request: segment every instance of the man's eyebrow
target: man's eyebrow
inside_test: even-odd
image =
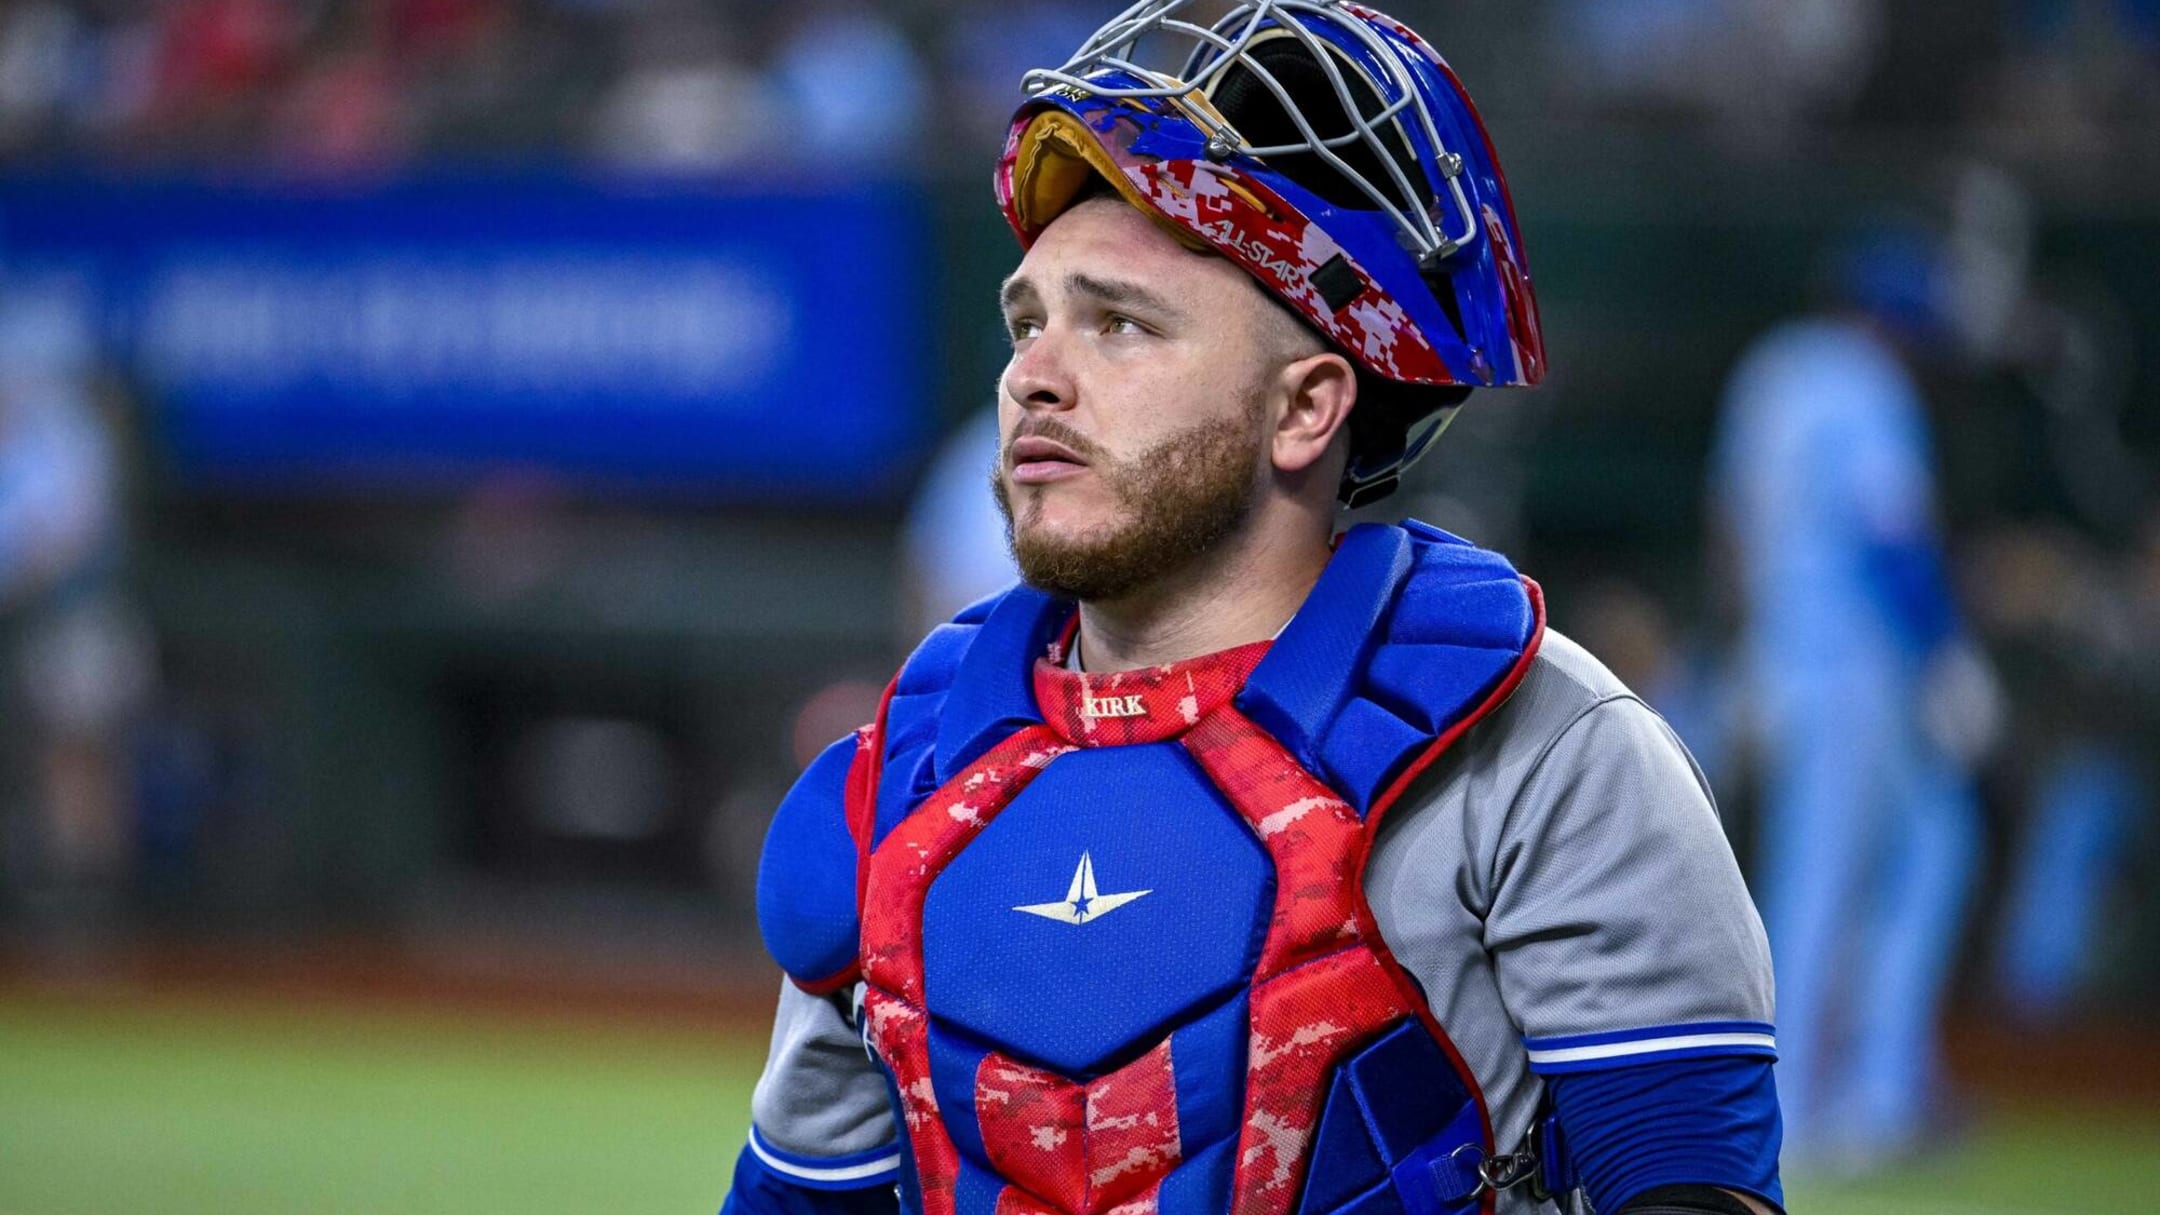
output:
[[[1068,276],[1066,282],[1069,290],[1114,306],[1136,307],[1174,318],[1183,316],[1183,311],[1175,306],[1166,298],[1136,283],[1124,281],[1099,279],[1081,272],[1076,272]]]
[[[1114,306],[1139,308],[1174,318],[1182,317],[1183,311],[1175,306],[1165,297],[1137,283],[1100,278],[1076,271],[1066,277],[1066,286],[1071,292]],[[1017,307],[1039,302],[1037,289],[1031,280],[1017,274],[1002,283],[999,297],[1001,310],[1009,313]]]

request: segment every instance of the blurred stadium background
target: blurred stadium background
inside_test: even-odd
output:
[[[774,984],[749,912],[757,846],[769,810],[808,754],[860,720],[969,542],[925,488],[941,443],[988,400],[1003,351],[992,288],[1016,258],[987,183],[1021,70],[1061,59],[1110,9],[1062,0],[754,3],[720,0],[13,0],[0,5],[0,1080],[0,1214],[715,1210],[742,1134]],[[2029,305],[1998,365],[1929,382],[1941,503],[1962,607],[2003,677],[2022,740],[1985,766],[1986,863],[1964,925],[1949,1027],[1951,1089],[1927,1153],[1859,1178],[1796,1187],[1794,1211],[1997,1215],[2152,1210],[2160,1201],[2160,837],[2153,820],[2160,682],[2160,6],[2145,0],[1397,0],[1389,6],[1443,48],[1486,111],[1520,205],[1555,371],[1541,392],[1469,409],[1396,508],[1502,548],[1545,584],[1561,625],[1661,703],[1711,767],[1742,859],[1755,857],[1748,750],[1722,664],[1734,615],[1708,551],[1703,486],[1722,382],[1751,338],[1806,306],[1824,242],[1871,214],[1914,204],[1947,162],[1992,163],[2022,184],[2033,216]],[[2035,827],[2049,754],[2106,755],[2130,792],[2069,834]],[[2068,851],[2056,942],[2019,947],[2010,891],[2042,839]]]

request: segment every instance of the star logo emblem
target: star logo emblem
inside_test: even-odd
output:
[[[1090,854],[1083,852],[1065,898],[1061,901],[1015,906],[1013,910],[1074,925],[1078,925],[1100,917],[1148,894],[1152,890],[1144,890],[1107,894],[1099,892]]]

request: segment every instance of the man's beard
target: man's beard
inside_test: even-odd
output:
[[[1049,536],[1016,518],[1003,450],[992,470],[993,493],[1005,520],[1013,557],[1025,582],[1051,594],[1083,601],[1116,601],[1192,564],[1245,524],[1254,503],[1259,418],[1258,402],[1232,417],[1202,422],[1157,444],[1133,460],[1116,460],[1054,417],[1027,423],[1020,433],[1046,437],[1071,447],[1103,481],[1126,519],[1075,538]]]

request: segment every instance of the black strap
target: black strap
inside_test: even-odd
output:
[[[1717,1187],[1703,1184],[1682,1184],[1657,1187],[1636,1196],[1622,1208],[1620,1215],[1756,1215],[1755,1211],[1731,1193]]]

